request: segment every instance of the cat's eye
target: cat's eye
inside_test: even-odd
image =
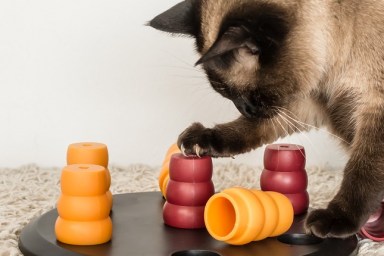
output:
[[[246,41],[244,44],[244,45],[248,50],[250,54],[254,55],[258,55],[260,52],[260,50],[258,46],[252,42],[250,41]]]
[[[214,90],[215,90],[223,96],[225,97],[229,97],[231,92],[230,91],[230,90],[226,85],[221,82],[216,81],[212,78],[211,77],[210,81]]]

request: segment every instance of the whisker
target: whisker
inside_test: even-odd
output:
[[[299,130],[294,124],[293,126],[293,123],[286,119],[283,115],[278,112],[279,113],[277,113],[281,120],[285,122],[285,124],[289,127],[286,129],[290,130],[291,128],[293,134],[294,131],[295,132],[301,132],[300,128]]]
[[[302,123],[296,119],[290,116],[288,116],[290,115],[282,111],[280,111],[282,117],[283,115],[287,120],[289,119],[293,122],[294,122],[301,127],[302,127],[303,130],[299,130],[302,132],[304,129],[304,131],[308,131],[309,130],[308,126],[304,125],[304,123]]]
[[[303,131],[297,126],[289,120],[288,121],[287,117],[283,116],[281,112],[277,112],[277,113],[283,121],[284,120],[287,124],[287,125],[291,127],[291,128],[294,132],[298,132],[302,133]]]
[[[349,145],[350,145],[350,143],[342,138],[332,133],[325,129],[314,126],[298,120],[294,118],[287,113],[285,112],[290,112],[291,114],[296,116],[294,113],[285,108],[277,107],[281,110],[280,113],[284,114],[286,117],[295,122],[303,127],[306,127],[306,129],[311,128],[316,130],[319,131],[327,133],[327,134],[332,136],[335,138],[340,140]]]
[[[288,132],[281,123],[278,119],[277,117],[276,120],[282,129],[286,134],[285,137],[290,135],[289,134]]]
[[[157,66],[152,66],[150,67],[159,68],[163,68],[178,69],[186,70],[191,71],[198,73],[201,73],[193,67],[187,67],[172,65],[155,65]]]
[[[275,139],[276,141],[279,137],[279,136],[276,129],[274,121],[274,118],[270,118],[272,119],[268,119],[271,121],[273,129],[274,129],[275,135]]]
[[[167,51],[164,51],[164,54],[165,52],[168,56],[167,57],[171,56],[173,58],[178,61],[182,64],[188,67],[194,67],[194,63],[192,64],[193,63],[188,63],[188,62],[180,58],[176,55],[171,52]]]
[[[287,119],[287,118],[282,115],[283,114],[278,113],[279,116],[286,122],[293,126],[310,144],[312,148],[313,148],[316,153],[317,156],[319,156],[319,151],[318,153],[317,149],[312,142],[308,136],[298,127],[293,123]],[[298,150],[299,148],[299,146],[295,144],[297,148]],[[302,152],[303,157],[307,157],[303,154]]]
[[[198,79],[202,79],[200,80],[205,81],[207,80],[203,77],[191,75],[187,75],[183,74],[184,75],[180,74],[174,74],[171,76],[175,77],[186,78],[191,79],[189,78]]]

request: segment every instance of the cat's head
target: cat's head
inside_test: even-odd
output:
[[[320,78],[320,74],[322,70],[321,62],[324,62],[323,50],[312,50],[319,32],[309,24],[305,24],[301,8],[297,2],[301,1],[267,0],[185,0],[151,20],[148,24],[157,29],[174,34],[182,34],[194,37],[196,41],[197,51],[201,54],[201,58],[195,64],[202,65],[212,86],[217,92],[233,101],[240,112],[245,116],[251,118],[268,118],[274,116],[280,108],[285,108],[293,101],[308,95]]]

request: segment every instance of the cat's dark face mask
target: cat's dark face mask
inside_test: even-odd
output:
[[[232,100],[236,107],[242,115],[248,118],[271,118],[277,114],[278,112],[278,108],[277,104],[267,104],[272,100],[269,98],[266,100],[261,100],[259,97],[261,96],[258,94],[252,94],[252,95],[248,97],[240,96]]]
[[[253,38],[250,34],[246,26],[234,23],[228,26],[224,26],[223,32],[221,33],[216,41],[204,55],[197,61],[196,65],[202,65],[205,70],[212,87],[223,96],[231,100],[242,115],[248,118],[268,118],[273,116],[275,112],[273,106],[277,97],[272,97],[271,93],[257,85],[259,69],[261,43]]]
[[[197,48],[202,55],[196,64],[203,67],[213,88],[223,96],[231,100],[242,115],[248,118],[270,118],[277,114],[279,108],[285,105],[293,88],[280,88],[281,82],[268,72],[271,68],[278,52],[280,45],[288,31],[285,21],[281,17],[284,13],[273,6],[267,6],[263,5],[262,9],[239,14],[227,15],[227,19],[222,21],[221,28],[216,40],[208,49],[203,50],[204,35],[202,35],[200,17],[201,13],[199,0],[188,0],[180,3],[154,18],[149,25],[157,29],[168,32],[192,36],[196,38]]]

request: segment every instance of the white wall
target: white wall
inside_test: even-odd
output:
[[[0,167],[16,167],[24,164],[35,163],[45,166],[64,166],[67,144],[81,141],[97,141],[107,144],[110,152],[110,162],[121,165],[140,163],[160,165],[167,149],[176,139],[179,133],[193,121],[200,121],[209,126],[219,122],[230,121],[238,115],[232,103],[215,94],[206,81],[202,72],[193,66],[198,56],[194,53],[193,40],[186,38],[174,38],[143,25],[153,17],[179,1],[177,0],[148,1],[104,0],[1,0],[0,6]],[[338,166],[346,160],[343,153],[324,131],[291,137],[284,142],[303,144],[306,148],[309,166],[314,164]],[[263,149],[231,160],[238,163],[261,164]]]

